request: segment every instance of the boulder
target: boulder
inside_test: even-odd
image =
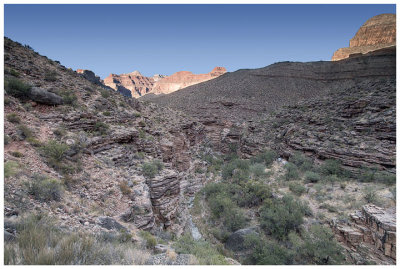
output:
[[[38,103],[44,104],[47,105],[59,105],[63,104],[63,98],[58,95],[54,93],[52,93],[44,89],[37,87],[33,87],[30,92],[30,99]]]
[[[239,252],[247,250],[247,247],[244,245],[245,237],[252,234],[259,235],[258,231],[258,227],[250,227],[248,228],[240,229],[229,236],[225,244],[226,248],[235,252]]]
[[[112,218],[108,217],[98,217],[96,221],[96,223],[100,226],[109,230],[127,231],[127,229],[122,225],[118,222]]]

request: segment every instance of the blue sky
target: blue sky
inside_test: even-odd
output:
[[[349,41],[364,22],[371,17],[383,13],[395,13],[395,5],[13,5],[7,4],[5,8],[5,36],[21,43],[30,45],[34,50],[55,60],[59,60],[65,67],[90,69],[103,78],[112,73],[120,74],[138,70],[144,75],[150,76],[157,73],[169,75],[175,72],[183,70],[199,73],[206,73],[216,66],[225,66],[229,72],[244,68],[254,68],[263,67],[278,61],[307,61],[330,60],[333,52],[339,48],[348,46]]]

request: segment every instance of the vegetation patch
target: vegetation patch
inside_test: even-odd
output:
[[[22,100],[27,100],[30,94],[31,88],[33,88],[29,85],[16,78],[8,78],[6,79],[5,80],[5,89],[6,93],[14,97],[18,98]]]

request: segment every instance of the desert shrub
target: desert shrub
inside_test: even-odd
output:
[[[301,171],[308,171],[312,169],[313,168],[313,164],[311,159],[302,154],[298,152],[297,152],[289,158],[289,161],[296,165]]]
[[[4,145],[8,145],[9,144],[11,139],[10,138],[8,135],[4,135]]]
[[[251,158],[251,162],[254,163],[262,163],[266,166],[269,167],[278,156],[277,153],[271,150],[270,150],[259,153],[258,155],[257,155]]]
[[[31,181],[27,183],[28,189],[28,193],[34,196],[36,200],[45,202],[54,200],[58,201],[61,199],[63,191],[63,187],[61,182],[59,180],[50,178],[40,175],[34,175]]]
[[[66,135],[66,131],[65,128],[61,127],[58,128],[53,131],[54,135],[59,136],[57,137],[62,137]]]
[[[364,195],[364,199],[368,202],[366,203],[371,203],[375,204],[379,201],[378,200],[376,192],[376,189],[372,187],[365,187],[363,191]]]
[[[306,264],[329,265],[342,264],[345,262],[345,258],[343,254],[342,255],[343,250],[336,240],[332,231],[328,228],[321,225],[314,224],[310,227],[308,232],[301,233],[304,241],[297,245],[297,247],[294,253],[298,254],[296,258],[300,264]]]
[[[250,181],[243,187],[245,188],[241,188],[242,191],[236,195],[232,194],[231,198],[232,197],[236,200],[239,206],[243,206],[250,207],[257,206],[261,204],[266,200],[272,197],[272,192],[269,186],[260,182],[256,182]],[[233,187],[233,185],[229,186]]]
[[[9,122],[14,123],[20,123],[21,121],[21,120],[16,113],[11,113],[6,116],[6,117]]]
[[[336,174],[332,174],[325,177],[326,182],[331,183],[332,186],[335,184],[333,183],[340,182],[342,181],[342,178],[339,178]]]
[[[261,208],[260,213],[260,219],[261,227],[269,234],[270,234],[277,239],[282,240],[287,237],[290,231],[294,231],[298,230],[300,226],[303,222],[303,218],[307,213],[309,209],[306,205],[299,200],[295,199],[291,196],[284,196],[283,198],[275,200],[271,203],[267,203]]]
[[[163,164],[162,162],[158,160],[153,160],[155,161],[148,162],[143,164],[142,167],[142,171],[145,176],[149,178],[152,178],[157,174],[163,169]]]
[[[109,125],[103,122],[96,122],[96,123],[93,128],[93,130],[101,135],[106,135],[109,128]]]
[[[54,140],[50,140],[43,146],[42,147],[42,151],[44,155],[48,158],[51,163],[55,162],[59,162],[63,160],[65,156],[65,153],[69,150],[69,146],[63,143],[58,142]]]
[[[21,74],[17,71],[13,69],[4,69],[4,73],[7,74],[11,75],[15,77],[19,77],[20,75]]]
[[[246,247],[251,248],[251,252],[249,256],[245,259],[245,264],[254,265],[286,265],[291,264],[291,253],[287,249],[283,247],[277,242],[273,240],[265,239],[255,234],[250,234],[245,237],[244,243]]]
[[[234,159],[223,166],[221,174],[224,180],[234,177],[238,180],[247,179],[249,175],[249,173],[250,161],[246,160],[236,159]]]
[[[13,176],[17,174],[20,167],[20,166],[17,162],[13,161],[6,161],[4,165],[4,177],[7,178]]]
[[[223,213],[223,220],[224,228],[231,232],[234,232],[240,229],[245,228],[247,224],[247,220],[245,216],[245,212],[241,208],[233,207],[232,208],[228,207],[227,209],[226,207]]]
[[[310,171],[308,171],[304,173],[305,182],[317,183],[321,178],[321,176],[317,173]]]
[[[186,235],[181,236],[177,242],[173,244],[175,251],[179,254],[191,254],[195,256],[201,265],[226,265],[227,263],[223,255],[219,254],[217,250],[211,244],[206,241],[201,240],[196,242],[189,234],[184,234]]]
[[[57,72],[53,71],[47,71],[45,74],[44,80],[49,82],[53,82],[57,80]]]
[[[157,242],[156,238],[150,233],[146,231],[141,231],[140,233],[141,237],[145,240],[146,244],[146,248],[152,249],[156,246]]]
[[[107,98],[111,97],[109,96],[111,95],[109,90],[101,89],[103,90],[100,90],[101,95],[102,97],[107,99]]]
[[[5,91],[12,96],[21,99],[26,100],[30,94],[31,88],[33,88],[29,85],[16,78],[10,78],[5,80]]]
[[[283,177],[284,177],[285,180],[295,180],[299,178],[299,172],[297,166],[294,164],[289,162],[285,164],[285,167],[286,171]]]
[[[30,129],[25,125],[20,124],[19,126],[18,124],[18,129],[20,133],[20,136],[24,139],[32,138],[33,137],[33,133],[31,129]]]
[[[119,185],[120,189],[122,193],[122,194],[127,195],[129,195],[131,193],[131,189],[128,185],[128,182],[125,180],[124,180],[120,182]]]
[[[214,217],[219,218],[220,218],[232,211],[233,208],[235,208],[235,205],[228,195],[225,192],[217,193],[217,194],[208,198],[208,204]]]
[[[16,151],[14,152],[10,152],[11,155],[15,157],[20,158],[24,156],[25,155],[20,152]]]
[[[61,96],[63,100],[63,104],[72,106],[76,106],[77,105],[77,101],[78,99],[74,92],[71,90],[62,90],[56,93]]]
[[[340,161],[331,159],[328,159],[319,167],[320,173],[327,176],[332,175],[342,176],[344,172],[342,167]]]
[[[396,184],[396,174],[391,173],[384,171],[379,171],[375,174],[375,178],[376,182],[381,182],[385,184],[392,185],[392,184]]]
[[[229,184],[225,183],[217,183],[213,182],[206,185],[205,186],[202,191],[203,191],[207,199],[208,197],[214,196],[219,193],[222,193],[227,191],[229,187]]]
[[[254,164],[250,166],[250,170],[253,175],[255,178],[259,178],[265,175],[266,174],[265,171],[265,167],[264,165],[260,163],[255,163],[257,164]]]
[[[289,189],[295,194],[299,196],[301,196],[306,190],[306,188],[301,184],[303,183],[297,182],[291,182],[289,185]]]
[[[36,147],[41,147],[42,145],[42,143],[37,139],[33,137],[29,137],[25,140],[28,142],[33,146]]]

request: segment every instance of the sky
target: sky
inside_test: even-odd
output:
[[[310,61],[329,60],[336,49],[349,46],[349,41],[366,20],[376,15],[384,13],[395,13],[396,9],[395,5],[269,5],[87,5],[18,5],[6,4],[4,8],[4,34],[13,40],[30,46],[40,54],[61,62],[64,66],[76,69],[90,69],[103,79],[111,73],[117,74],[128,73],[137,70],[148,77],[157,74],[170,75],[179,71],[190,71],[196,74],[209,72],[216,66],[224,66],[229,72],[247,68],[260,68],[279,61]]]

